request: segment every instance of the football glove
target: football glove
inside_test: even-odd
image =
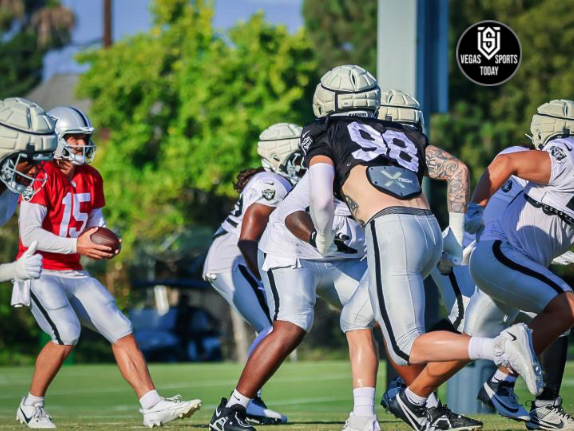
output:
[[[337,247],[334,242],[335,235],[332,231],[330,235],[321,234],[315,229],[314,229],[309,239],[309,243],[318,250],[320,254],[324,256],[335,253],[337,251]]]
[[[443,232],[443,254],[437,266],[442,275],[447,275],[451,272],[453,267],[456,266],[461,265],[463,257],[463,252],[462,239],[458,240],[450,227]]]

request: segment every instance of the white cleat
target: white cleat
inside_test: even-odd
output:
[[[272,425],[286,423],[288,420],[286,416],[279,413],[273,410],[269,409],[260,397],[255,397],[249,404],[246,410],[246,416],[248,421],[264,425]]]
[[[495,340],[495,356],[494,361],[497,366],[502,366],[513,369],[523,377],[531,394],[535,396],[539,395],[542,391],[544,386],[543,373],[540,364],[533,348],[531,335],[532,331],[523,322],[512,326],[503,331]]]
[[[149,409],[141,409],[140,412],[143,413],[143,423],[145,427],[152,428],[155,426],[161,426],[174,420],[179,419],[187,418],[200,409],[202,402],[201,400],[197,399],[189,401],[182,401],[181,396],[178,395],[170,398],[164,398],[153,407]]]
[[[537,407],[535,401],[530,412],[530,420],[526,424],[526,428],[529,430],[574,430],[574,418],[562,409],[562,398],[558,397],[554,402],[541,406]]]
[[[30,428],[37,429],[55,429],[56,425],[51,420],[51,418],[44,409],[43,404],[39,403],[29,406],[23,404],[26,397],[23,397],[17,412],[16,419],[21,423],[26,425]]]
[[[345,425],[342,431],[381,431],[377,416],[376,415],[370,416],[356,416],[351,412],[348,419],[346,420]]]

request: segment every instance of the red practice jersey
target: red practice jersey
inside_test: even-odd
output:
[[[34,195],[30,202],[47,207],[47,214],[42,224],[43,229],[61,237],[76,238],[85,230],[89,216],[93,210],[104,207],[105,202],[102,177],[96,169],[88,165],[76,166],[74,175],[71,180],[58,169],[54,162],[49,162],[44,165],[45,174],[48,178],[45,186]],[[79,254],[68,254],[52,253],[42,251],[38,253],[43,254],[43,268],[50,270],[82,270]],[[20,240],[18,258],[22,255],[26,249]]]

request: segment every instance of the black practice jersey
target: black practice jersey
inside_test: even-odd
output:
[[[316,120],[304,127],[302,134],[302,145],[306,155],[306,165],[315,156],[323,155],[332,159],[335,166],[335,177],[334,190],[336,195],[340,197],[342,188],[352,168],[358,165],[375,166],[385,165],[402,167],[416,173],[420,183],[426,170],[425,150],[428,144],[428,139],[424,134],[412,128],[393,122],[379,120],[374,118],[354,117],[332,117]]]

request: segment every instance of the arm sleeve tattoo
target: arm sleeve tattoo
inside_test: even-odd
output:
[[[442,180],[447,180],[447,201],[448,211],[461,213],[465,212],[469,197],[470,192],[469,171],[467,166],[458,159],[447,152],[433,145],[429,145],[425,151],[428,176],[433,179]]]

